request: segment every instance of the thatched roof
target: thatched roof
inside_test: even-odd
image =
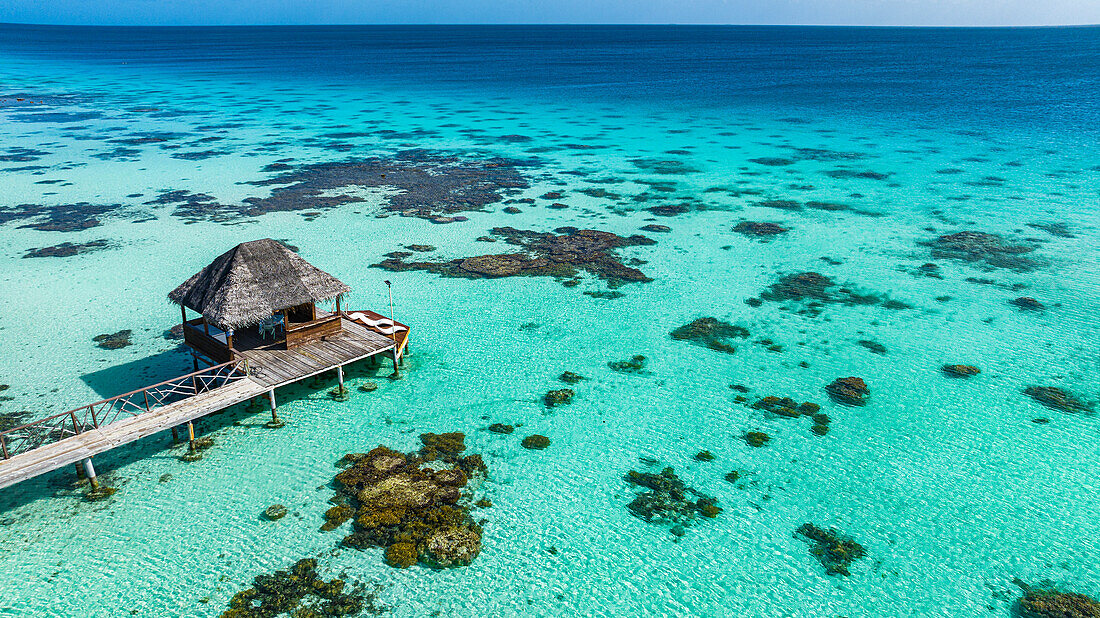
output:
[[[168,295],[169,300],[201,313],[208,322],[223,329],[237,329],[255,324],[279,311],[307,303],[330,300],[349,291],[349,287],[334,277],[316,268],[275,240],[261,239],[240,244],[217,258],[208,266],[191,277]]]

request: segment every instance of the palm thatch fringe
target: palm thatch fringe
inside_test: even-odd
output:
[[[277,241],[270,239],[261,239],[240,244],[217,258],[209,265],[191,277],[168,295],[170,301],[201,313],[209,323],[226,330],[243,328],[255,324],[277,312],[308,303],[326,301],[342,296],[350,291],[349,287],[331,275],[315,267]]]

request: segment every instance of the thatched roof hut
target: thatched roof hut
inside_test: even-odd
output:
[[[278,312],[294,307],[337,298],[350,291],[349,287],[331,275],[315,267],[277,241],[270,239],[263,239],[243,243],[218,257],[209,265],[191,277],[168,295],[169,300],[199,313],[210,323],[224,330],[235,330],[256,324]]]

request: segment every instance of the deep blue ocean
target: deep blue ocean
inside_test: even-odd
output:
[[[219,616],[261,577],[313,557],[323,579],[341,578],[369,616],[1012,616],[1027,588],[1100,595],[1100,353],[1100,28],[963,29],[798,27],[516,26],[97,28],[0,25],[0,385],[0,430],[188,372],[192,361],[170,330],[180,318],[166,293],[238,242],[276,238],[353,288],[345,307],[382,310],[391,279],[396,317],[414,329],[405,378],[387,381],[388,368],[349,368],[350,400],[330,396],[334,375],[279,390],[282,429],[267,429],[260,402],[235,407],[196,424],[214,444],[192,463],[166,432],[95,457],[103,481],[120,490],[105,502],[88,502],[70,467],[0,491],[0,616]],[[389,566],[381,546],[358,549],[340,543],[359,523],[321,532],[341,456],[381,445],[413,453],[425,432],[465,432],[466,452],[482,455],[489,473],[470,482],[462,502],[481,528],[481,553],[466,567]],[[613,243],[556,269],[479,273],[473,267],[484,254],[553,260],[578,228],[615,234]],[[842,378],[862,379],[870,394],[846,399],[833,385]],[[575,391],[569,404],[548,405],[544,396],[563,387]],[[128,345],[110,349],[93,337],[124,332]],[[665,467],[684,485],[654,490]],[[521,446],[534,433],[551,439],[544,451]],[[290,512],[275,522],[261,516],[274,503]],[[313,594],[299,608],[324,609]]]

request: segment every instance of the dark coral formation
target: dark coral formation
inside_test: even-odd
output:
[[[672,532],[677,534],[677,528],[682,531],[682,527],[692,525],[699,516],[710,518],[716,517],[722,510],[717,504],[717,499],[688,486],[676,475],[671,467],[666,467],[659,474],[630,471],[623,479],[631,485],[643,489],[627,506],[631,514],[647,522],[673,526]]]
[[[759,306],[763,301],[778,302],[804,303],[804,308],[797,312],[811,317],[819,315],[823,306],[831,303],[847,305],[871,305],[878,304],[887,309],[908,309],[909,305],[880,294],[858,292],[849,287],[836,283],[832,278],[817,272],[810,271],[781,276],[778,281],[770,286],[760,294],[759,299],[751,298],[744,301],[751,306]]]
[[[585,377],[573,372],[569,371],[565,371],[560,375],[558,379],[563,382],[567,384],[576,384],[586,379]]]
[[[833,400],[839,403],[852,406],[858,406],[865,405],[866,401],[866,397],[870,395],[870,390],[862,378],[851,376],[850,377],[838,378],[824,388]]]
[[[221,618],[273,618],[280,615],[323,617],[334,617],[358,615],[365,610],[372,614],[381,613],[373,598],[367,598],[361,589],[345,591],[346,583],[341,579],[324,580],[318,575],[316,559],[303,559],[294,564],[288,571],[281,570],[269,575],[257,575],[253,581],[253,586],[234,595],[227,610],[221,614]]]
[[[354,514],[353,532],[344,539],[344,544],[354,548],[387,547],[386,557],[393,566],[411,566],[413,554],[417,561],[437,567],[468,565],[480,552],[482,529],[469,515],[472,492],[467,488],[469,480],[484,475],[486,469],[480,455],[460,456],[465,449],[464,434],[454,432],[441,434],[421,434],[423,446],[418,453],[406,454],[380,446],[365,454],[348,454],[341,460],[350,466],[335,477],[339,498]],[[344,510],[328,521],[336,521],[350,511]]]
[[[782,417],[795,419],[805,416],[810,416],[814,420],[811,430],[817,435],[825,435],[828,431],[831,420],[828,416],[820,412],[820,407],[817,403],[807,402],[799,403],[792,398],[775,396],[767,396],[752,404],[752,408],[765,411]],[[759,441],[761,446],[768,441],[754,437],[754,441]],[[750,441],[746,433],[746,442]],[[749,443],[752,447],[757,445]]]
[[[441,223],[465,219],[452,216],[461,212],[479,210],[503,199],[503,192],[528,187],[528,181],[523,170],[537,165],[537,161],[502,158],[461,157],[454,154],[421,149],[399,151],[392,155],[292,167],[284,163],[268,167],[273,171],[284,171],[280,175],[251,184],[275,187],[269,197],[248,197],[240,204],[222,204],[211,196],[180,191],[167,191],[149,204],[177,204],[175,215],[191,221],[200,220],[227,221],[274,212],[325,210],[365,200],[357,194],[363,188],[384,188],[396,191],[382,198],[385,210],[408,216],[420,217]]]
[[[551,408],[560,405],[570,404],[575,394],[575,393],[572,389],[565,388],[548,391],[543,397],[543,401],[546,406]]]
[[[805,402],[801,404],[789,397],[767,396],[755,402],[752,406],[755,409],[765,410],[778,415],[790,418],[798,418],[804,415],[812,415],[816,413],[820,410],[820,406],[811,402]]]
[[[725,322],[713,317],[702,317],[675,329],[671,333],[671,337],[676,340],[687,341],[721,352],[732,353],[736,352],[736,347],[729,342],[734,339],[746,339],[750,334],[746,328]]]
[[[960,378],[967,378],[976,375],[980,373],[980,369],[976,366],[960,364],[948,364],[942,366],[941,370],[943,374],[949,377]]]
[[[441,262],[405,262],[402,257],[391,257],[372,266],[392,271],[423,270],[450,277],[474,278],[520,276],[549,276],[564,280],[574,280],[580,271],[588,272],[606,281],[613,287],[630,282],[647,282],[652,280],[639,270],[622,263],[613,250],[625,247],[656,244],[652,239],[638,235],[623,237],[607,232],[566,227],[557,228],[551,233],[522,230],[509,227],[499,227],[492,230],[492,234],[510,244],[522,247],[526,253],[480,255]]]
[[[881,343],[871,340],[859,340],[857,343],[871,352],[876,354],[883,355],[887,354],[888,352],[887,348]]]
[[[634,374],[642,372],[646,366],[647,360],[644,355],[638,354],[627,360],[616,361],[612,361],[608,363],[609,368],[616,372],[625,373],[630,373]]]
[[[1040,265],[1038,261],[1024,255],[1034,251],[1034,245],[1011,244],[998,234],[975,231],[963,231],[940,236],[927,244],[931,245],[931,256],[936,259],[951,259],[983,265],[990,268],[1000,268],[1021,271],[1033,270]]]
[[[255,184],[262,185],[278,185],[269,198],[247,198],[241,214],[252,216],[274,211],[292,211],[334,207],[363,200],[355,195],[330,195],[342,189],[373,187],[396,189],[397,193],[384,199],[385,209],[406,215],[431,219],[466,211],[481,210],[484,206],[501,201],[503,190],[527,188],[528,184],[522,170],[536,165],[535,161],[500,158],[464,158],[451,154],[421,149],[400,151],[392,156],[302,166],[295,170]]]
[[[288,510],[284,505],[278,504],[274,504],[264,509],[263,516],[267,519],[272,521],[279,520],[288,514]]]
[[[744,221],[737,224],[733,229],[734,232],[747,236],[759,238],[762,240],[768,240],[782,234],[789,232],[789,228],[783,227],[778,224],[769,222]]]
[[[1031,297],[1019,297],[1008,302],[1009,304],[1014,306],[1022,311],[1042,311],[1046,308],[1041,302]]]
[[[548,447],[551,442],[549,438],[545,436],[537,434],[533,434],[524,438],[521,442],[521,445],[525,448],[531,450],[542,450]]]
[[[505,434],[510,434],[514,432],[515,426],[508,424],[494,423],[489,425],[487,429],[492,433]]]
[[[131,340],[132,332],[130,329],[124,329],[112,334],[101,334],[93,337],[93,341],[101,348],[111,350],[123,348],[132,344]]]
[[[1029,386],[1022,392],[1046,407],[1056,410],[1070,413],[1083,412],[1089,412],[1093,410],[1093,405],[1083,401],[1071,393],[1059,387],[1047,386]]]
[[[1074,238],[1076,237],[1067,223],[1063,222],[1034,222],[1026,224],[1030,227],[1045,231],[1053,236],[1061,238]]]
[[[18,227],[29,228],[41,231],[73,232],[101,225],[100,217],[121,208],[121,204],[104,205],[79,202],[79,203],[50,206],[31,204],[23,204],[11,207],[0,208],[0,224],[16,221],[31,221]]]
[[[756,448],[760,448],[766,445],[771,440],[771,436],[763,432],[752,431],[744,433],[743,438],[748,446]]]
[[[862,545],[831,528],[827,530],[818,527],[811,523],[805,523],[797,529],[795,534],[811,544],[810,551],[826,569],[826,574],[850,576],[849,565],[866,555],[866,550]]]
[[[1062,591],[1051,588],[1033,588],[1027,587],[1023,596],[1017,601],[1016,608],[1018,615],[1022,618],[1100,618],[1100,602],[1084,594]]]
[[[60,257],[69,257],[103,249],[110,247],[111,243],[105,239],[101,239],[80,243],[65,242],[53,246],[41,248],[31,248],[21,257],[25,258]]]

